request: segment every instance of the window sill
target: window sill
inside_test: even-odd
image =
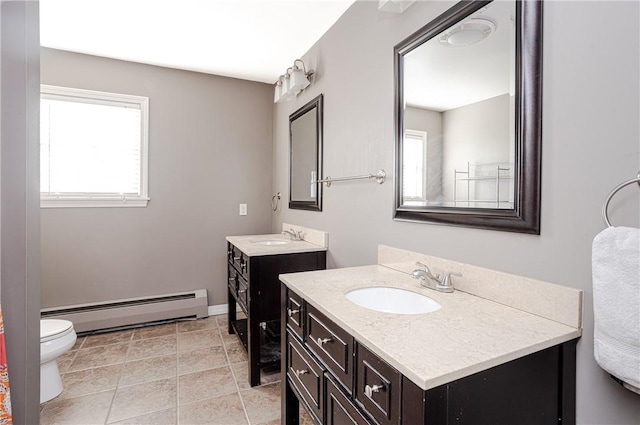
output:
[[[111,198],[106,197],[104,198],[54,197],[41,197],[40,208],[110,208],[133,207],[146,207],[150,198],[146,197],[130,198],[115,197]]]

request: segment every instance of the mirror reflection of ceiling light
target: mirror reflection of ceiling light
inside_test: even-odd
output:
[[[439,37],[440,44],[447,47],[462,47],[471,45],[479,42],[489,37],[496,29],[496,24],[490,20],[485,18],[473,18],[447,31]]]

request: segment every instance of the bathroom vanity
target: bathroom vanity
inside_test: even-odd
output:
[[[326,247],[302,240],[294,241],[282,235],[256,235],[252,236],[227,236],[228,278],[228,334],[237,334],[248,355],[248,374],[250,386],[260,385],[260,370],[264,368],[277,368],[280,363],[280,315],[279,274],[312,270],[321,270],[326,268]],[[245,317],[238,318],[236,305],[241,309]]]
[[[380,265],[281,275],[283,377],[282,402],[283,424],[295,424],[300,403],[319,424],[441,425],[446,424],[575,424],[575,345],[581,333],[581,314],[582,292],[573,289],[517,277],[506,290],[511,301],[495,300],[459,290],[443,293],[423,288],[403,268],[414,266],[415,260],[397,264],[396,269]],[[376,311],[356,305],[345,297],[346,293],[365,287],[392,287],[425,295],[440,305],[439,309],[423,314],[399,314]],[[465,265],[460,285],[471,292],[477,289],[464,279],[492,279],[499,284],[509,284],[510,275]],[[419,258],[439,273],[458,270],[453,262],[444,266],[432,258]],[[542,309],[566,308],[562,317],[545,317],[537,307],[547,302],[552,304]],[[530,297],[534,313],[511,306]],[[482,290],[493,291],[490,284]]]

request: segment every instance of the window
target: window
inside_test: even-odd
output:
[[[403,199],[415,201],[426,201],[427,142],[427,132],[407,129],[404,133],[402,167],[403,165]]]
[[[144,97],[42,85],[41,90],[40,187],[42,207],[145,207],[149,201],[147,187],[148,121],[148,98]]]

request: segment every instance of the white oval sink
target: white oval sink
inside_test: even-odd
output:
[[[368,287],[353,290],[346,293],[345,295],[348,300],[362,307],[381,312],[400,314],[420,314],[434,312],[441,308],[440,304],[434,300],[424,295],[403,289],[388,287]]]
[[[287,244],[290,242],[285,240],[279,239],[274,239],[272,240],[259,240],[251,241],[251,243],[264,246],[274,246]]]

